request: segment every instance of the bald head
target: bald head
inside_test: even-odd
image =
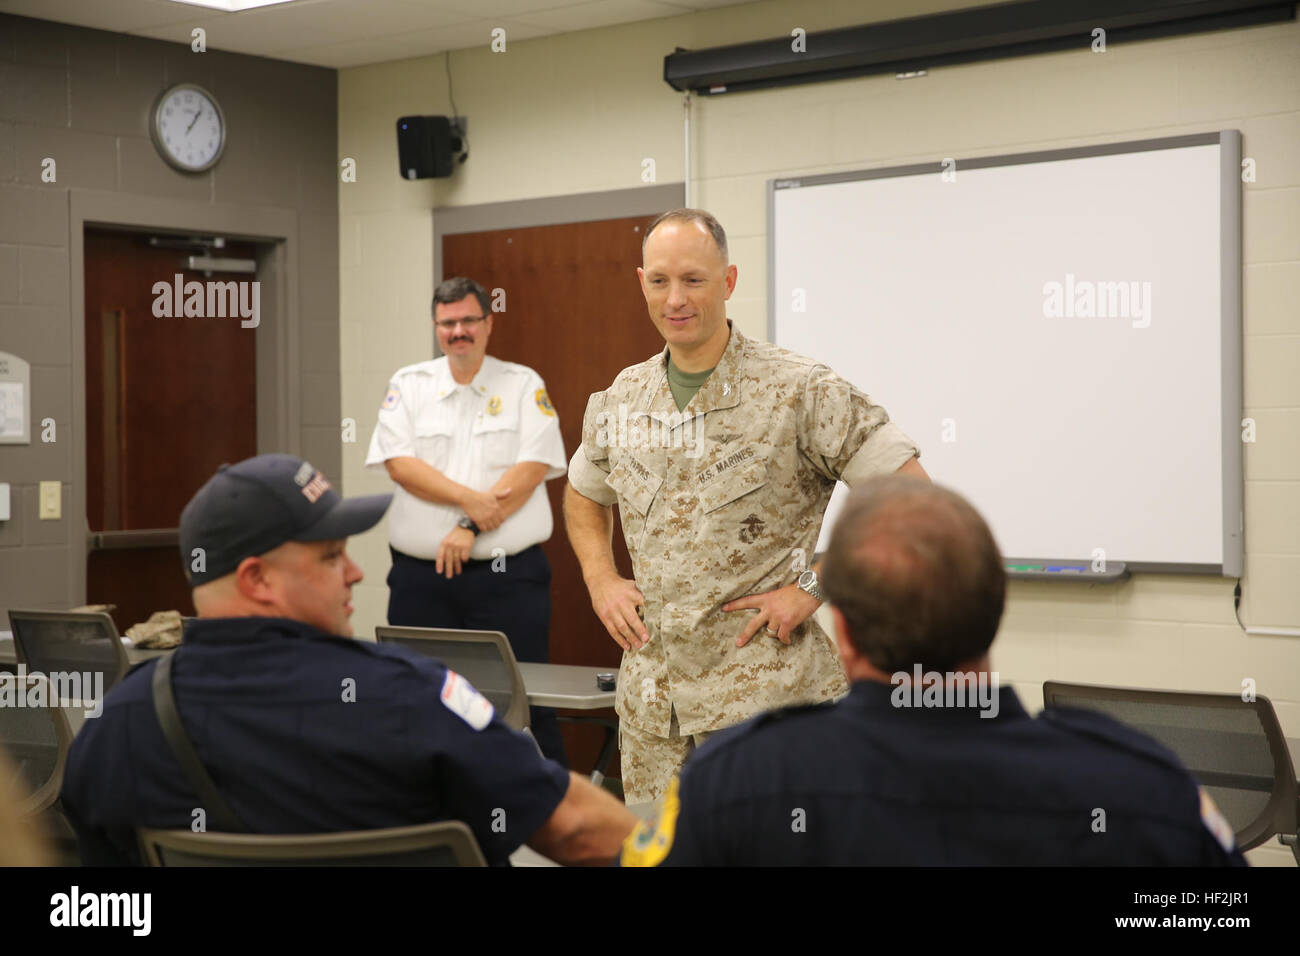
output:
[[[853,649],[881,673],[908,671],[917,663],[925,670],[950,671],[984,656],[996,633],[1005,601],[1005,575],[1001,554],[986,523],[968,502],[955,492],[912,477],[892,476],[873,480],[855,488],[836,523],[827,554],[823,585],[830,601],[842,615]]]
[[[648,225],[643,236],[643,265],[645,259],[646,245],[661,226],[668,224],[688,225],[707,234],[721,260],[724,267],[730,263],[726,233],[719,221],[711,214],[704,210],[691,208],[679,208],[662,213]]]

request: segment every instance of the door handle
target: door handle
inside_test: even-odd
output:
[[[158,529],[92,532],[90,536],[90,551],[113,550],[128,550],[165,547],[179,547],[179,529],[175,528]]]

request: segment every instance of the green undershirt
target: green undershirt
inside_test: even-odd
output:
[[[692,373],[684,372],[676,367],[669,355],[667,369],[667,376],[671,392],[679,412],[685,408],[711,374],[714,369],[712,368],[699,372]]]

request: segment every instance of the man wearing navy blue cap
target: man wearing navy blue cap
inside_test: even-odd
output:
[[[186,506],[181,516],[180,546],[198,617],[186,627],[183,644],[171,658],[170,682],[183,727],[229,819],[205,806],[191,770],[183,770],[155,711],[155,660],[137,667],[106,698],[102,715],[79,732],[69,755],[61,799],[88,865],[138,864],[135,828],[239,829],[261,833],[310,833],[384,828],[458,818],[470,827],[489,862],[500,864],[523,843],[562,863],[602,863],[610,860],[636,820],[615,798],[539,755],[532,741],[507,727],[468,682],[439,662],[396,646],[351,640],[351,589],[364,575],[345,553],[345,538],[375,526],[390,502],[390,494],[343,500],[314,466],[288,455],[262,455],[219,470]]]

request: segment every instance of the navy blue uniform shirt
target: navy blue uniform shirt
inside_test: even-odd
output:
[[[889,683],[861,681],[838,703],[773,711],[714,736],[693,754],[661,805],[658,819],[635,832],[625,846],[623,865],[1124,865],[1245,865],[1238,850],[1226,851],[1203,821],[1199,789],[1175,756],[1151,739],[1098,713],[1056,708],[1030,718],[1011,688],[999,687],[999,709],[995,717],[981,717],[978,708],[894,707]]]
[[[455,818],[467,823],[490,863],[501,864],[547,820],[564,797],[571,779],[565,769],[541,757],[530,739],[506,726],[464,681],[436,660],[396,646],[327,635],[308,625],[281,618],[227,618],[190,621],[172,667],[174,693],[182,721],[219,792],[251,832],[311,833],[404,826]],[[92,866],[140,863],[134,827],[191,828],[199,801],[165,740],[154,709],[151,684],[156,661],[135,667],[106,697],[102,715],[88,720],[71,745],[62,792],[63,807],[78,836],[84,862]]]

